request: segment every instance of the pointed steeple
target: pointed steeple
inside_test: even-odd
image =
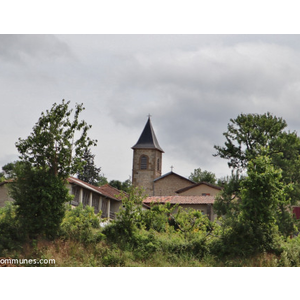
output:
[[[164,152],[160,146],[157,139],[151,123],[150,115],[149,114],[148,120],[142,133],[138,141],[132,148],[133,149],[155,149],[160,151],[164,153]]]

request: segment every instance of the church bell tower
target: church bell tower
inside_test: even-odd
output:
[[[141,187],[145,189],[145,193],[149,196],[153,196],[154,186],[153,180],[161,176],[162,162],[162,153],[165,153],[160,146],[157,139],[152,126],[150,117],[149,115],[148,120],[142,133],[137,143],[132,147],[133,151],[133,161],[132,178],[132,182],[133,186]]]

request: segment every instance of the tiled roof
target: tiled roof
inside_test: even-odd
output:
[[[176,193],[180,194],[181,193],[188,190],[196,187],[202,185],[206,185],[215,189],[222,190],[222,188],[216,185],[210,183],[204,182],[198,182],[200,183],[196,183],[192,185],[181,189],[176,191]]]
[[[175,195],[177,196],[156,196],[148,197],[142,201],[144,202],[142,203],[148,204],[153,203],[151,202],[163,204],[168,202],[172,204],[183,204],[181,205],[188,204],[213,204],[215,200],[215,196],[181,196]]]
[[[122,192],[108,184],[98,187],[92,185],[85,182],[74,177],[69,177],[68,180],[69,183],[77,185],[92,191],[107,197],[116,200],[120,201],[122,200],[116,197]]]
[[[102,193],[105,195],[110,196],[108,197],[113,198],[117,200],[121,200],[121,199],[117,197],[121,194],[121,191],[113,187],[108,184],[106,184],[97,188]]]

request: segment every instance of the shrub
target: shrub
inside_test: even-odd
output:
[[[20,248],[21,244],[24,240],[24,236],[21,225],[16,218],[16,208],[11,202],[7,202],[3,208],[0,208],[0,256],[5,256],[5,251],[16,250]]]
[[[287,242],[282,243],[282,251],[279,263],[279,266],[288,266],[286,267],[300,266],[300,236],[291,239],[289,238],[285,241]]]
[[[84,209],[82,204],[79,204],[76,208],[68,207],[60,228],[60,236],[67,239],[70,239],[85,243],[86,244],[93,242],[97,242],[103,239],[104,235],[99,230],[95,230],[100,228],[100,217],[102,212],[99,212],[96,216],[94,213],[94,208],[87,206]]]

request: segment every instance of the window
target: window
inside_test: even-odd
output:
[[[141,158],[140,165],[141,170],[146,170],[147,168],[148,162],[148,158],[146,156],[142,156]]]
[[[160,159],[157,159],[157,171],[160,171]]]

